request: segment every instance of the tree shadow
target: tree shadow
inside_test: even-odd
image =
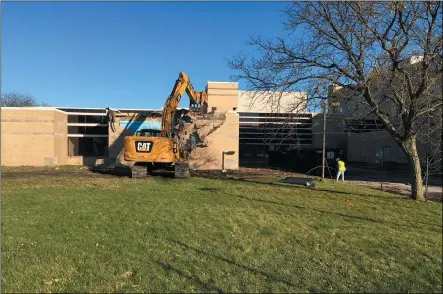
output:
[[[265,182],[254,180],[247,179],[225,178],[228,180],[247,182],[257,184],[267,185],[279,187],[283,187],[291,189],[306,189],[335,194],[346,195],[354,197],[371,198],[381,200],[385,200],[389,199],[390,200],[394,199],[403,200],[410,200],[409,198],[385,191],[384,192],[390,194],[389,198],[367,194],[363,194],[350,192],[340,191],[333,190],[316,187],[306,187],[302,185],[292,184],[283,184],[272,182]]]
[[[194,152],[190,158],[190,162],[191,160],[194,161],[190,165],[190,169],[194,169],[198,170],[205,167],[205,165],[212,165],[212,166],[218,161],[216,156],[207,152],[203,151],[205,150],[200,150],[204,147],[196,147],[195,151]],[[198,153],[196,152],[201,152],[200,156],[197,157]],[[221,170],[221,165],[220,168]]]
[[[371,222],[378,222],[378,221],[374,219],[356,216],[348,215],[340,213],[330,211],[326,211],[314,208],[310,208],[302,206],[295,205],[278,202],[276,201],[259,199],[251,198],[244,196],[237,195],[233,195],[229,194],[230,196],[239,198],[244,199],[249,201],[253,201],[265,203],[270,204],[279,205],[293,208],[302,209],[314,211],[324,214],[333,214],[341,217],[355,219]]]
[[[199,188],[199,190],[204,191],[217,191],[220,189],[216,188],[210,188],[202,187],[204,188]]]
[[[199,254],[205,255],[225,262],[247,271],[251,272],[257,275],[260,275],[264,277],[268,280],[274,282],[278,282],[284,284],[288,286],[295,287],[295,285],[288,281],[279,277],[265,272],[260,270],[256,269],[243,265],[237,263],[224,257],[209,253],[193,247],[182,242],[176,240],[170,239],[166,239],[166,240],[189,250],[191,250]]]
[[[192,276],[188,275],[182,271],[175,267],[167,263],[158,261],[152,261],[155,263],[163,267],[164,270],[168,272],[170,271],[175,273],[197,284],[201,287],[202,287],[204,291],[208,291],[214,290],[218,292],[219,293],[223,293],[222,289],[219,288],[209,283],[204,282],[196,276]]]
[[[114,142],[108,147],[107,157],[104,159],[104,163],[97,165],[93,164],[89,165],[89,171],[102,174],[126,177],[130,177],[131,173],[130,168],[117,164],[118,157],[123,149],[124,143],[124,137],[132,135],[135,133],[130,129],[134,125],[135,115],[129,119],[129,123],[125,127]],[[108,167],[114,165],[117,167],[110,168]]]
[[[129,136],[133,136],[135,133],[135,131],[131,129],[137,124],[135,123],[142,123],[146,121],[147,116],[142,120],[138,120],[136,119],[137,115],[132,115],[134,116],[130,117],[128,122],[115,140],[110,145],[108,151],[108,164],[112,164],[120,161],[120,158],[119,158],[124,147],[124,143],[125,137]],[[120,125],[116,128],[116,132],[118,129],[119,131]],[[120,120],[119,118],[118,123],[120,124]]]
[[[314,211],[322,214],[326,214],[334,215],[345,218],[358,220],[373,223],[384,224],[388,224],[396,226],[411,228],[418,229],[425,229],[429,230],[429,226],[438,228],[440,231],[443,226],[439,225],[420,222],[414,222],[417,224],[421,224],[425,226],[425,227],[414,226],[410,224],[401,224],[393,222],[383,220],[379,220],[371,218],[357,216],[353,215],[349,215],[337,212],[323,210],[315,208],[310,208],[302,206],[284,203],[279,202],[270,200],[258,199],[248,197],[239,195],[235,195],[224,193],[227,195],[250,201],[260,202],[270,204],[284,206],[293,208]]]

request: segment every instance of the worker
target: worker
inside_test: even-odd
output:
[[[344,174],[346,170],[345,164],[344,161],[340,160],[340,158],[338,158],[336,159],[337,163],[337,174],[336,181],[338,182],[341,175],[342,178],[343,183],[344,181]]]
[[[115,131],[115,124],[114,126],[115,118],[115,112],[109,108],[106,108],[106,112],[109,125],[111,126],[111,129],[114,133]]]

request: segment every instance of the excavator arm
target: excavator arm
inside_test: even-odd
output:
[[[164,106],[162,118],[162,126],[161,137],[170,137],[174,117],[174,113],[178,106],[180,102],[182,96],[185,92],[188,94],[190,101],[190,108],[198,108],[207,106],[207,92],[205,91],[199,92],[194,90],[194,89],[187,74],[180,72],[179,76],[170,95],[166,101]]]

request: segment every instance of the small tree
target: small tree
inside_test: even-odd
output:
[[[287,91],[300,91],[330,84],[341,86],[346,95],[346,99],[355,106],[360,104],[361,109],[380,121],[384,129],[388,131],[406,154],[411,172],[412,199],[424,200],[421,166],[417,150],[417,138],[427,124],[426,116],[434,116],[442,111],[443,99],[437,88],[441,86],[443,40],[442,33],[442,2],[311,2],[305,1],[291,3],[285,10],[286,20],[285,27],[289,32],[287,37],[269,41],[254,37],[249,44],[258,48],[262,54],[256,57],[242,55],[230,61],[230,67],[240,72],[234,78],[246,80],[249,88],[264,91],[274,90]],[[414,56],[420,56],[419,61],[413,64],[407,61]]]
[[[34,97],[30,95],[11,92],[13,93],[6,93],[2,95],[1,102],[1,107],[32,107],[41,106],[45,107],[49,106],[48,104],[44,103],[38,103]]]

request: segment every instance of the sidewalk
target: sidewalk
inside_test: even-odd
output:
[[[392,193],[402,195],[409,197],[411,193],[411,189],[409,175],[404,172],[398,172],[377,170],[365,168],[353,167],[352,166],[347,168],[345,175],[345,180],[353,183],[374,189],[381,190]],[[436,178],[428,179],[428,200],[437,201],[441,202],[443,192],[441,179]]]

